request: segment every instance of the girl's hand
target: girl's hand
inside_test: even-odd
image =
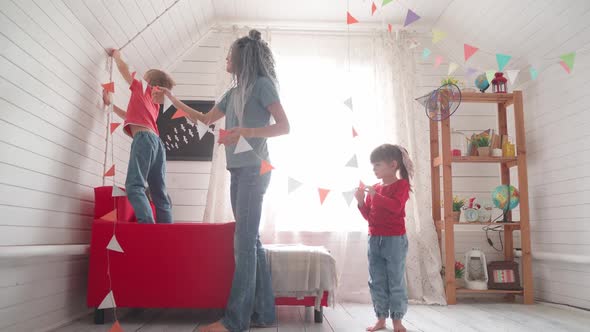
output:
[[[118,49],[112,48],[108,48],[107,51],[108,55],[115,58],[120,57],[120,51]]]
[[[358,187],[355,193],[355,197],[357,200],[359,204],[363,204],[365,199],[365,193],[364,188]]]
[[[110,106],[111,102],[109,92],[104,89],[102,91],[102,99],[105,106]]]

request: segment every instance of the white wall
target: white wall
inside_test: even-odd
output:
[[[186,52],[208,31],[213,13],[210,1],[134,1],[21,0],[1,2],[0,9],[0,170],[0,265],[0,331],[33,331],[51,328],[87,311],[85,303],[87,262],[86,245],[89,241],[93,207],[93,187],[103,185],[102,173],[113,163],[110,152],[105,159],[107,132],[107,116],[100,103],[101,84],[108,81],[105,48],[123,46],[158,16],[163,15],[123,49],[124,56],[139,74],[152,67],[165,69]],[[114,136],[114,161],[117,166],[116,182],[123,185],[128,157],[130,140],[118,129]],[[116,86],[115,102],[124,107],[130,94],[117,73],[114,77]],[[172,167],[172,172],[182,172],[181,168]]]

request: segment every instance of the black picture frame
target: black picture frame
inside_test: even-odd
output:
[[[166,149],[166,161],[211,161],[212,157],[214,142],[214,136],[210,131],[200,140],[197,133],[196,124],[190,122],[184,117],[172,118],[177,111],[174,106],[170,106],[165,112],[162,105],[160,108],[160,113],[157,122],[160,138],[164,144]],[[203,113],[209,112],[215,104],[215,101],[190,100],[183,100],[182,102],[195,109]],[[214,125],[210,125],[210,129],[214,129]]]

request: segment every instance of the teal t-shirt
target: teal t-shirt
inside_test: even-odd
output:
[[[265,127],[269,125],[270,117],[269,106],[280,101],[278,93],[273,81],[267,77],[259,77],[255,83],[250,97],[247,101],[244,109],[243,124],[243,128],[254,128]],[[266,138],[254,138],[250,137],[245,139],[253,149],[250,151],[234,154],[236,145],[226,146],[226,150],[227,168],[252,167],[259,167],[263,158],[270,163],[267,145]],[[218,109],[225,114],[225,120],[226,130],[239,126],[239,121],[235,111],[231,107],[230,99],[237,88],[232,88],[224,95],[217,105]]]

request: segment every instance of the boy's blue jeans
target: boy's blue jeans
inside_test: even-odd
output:
[[[144,131],[135,132],[132,143],[125,186],[129,201],[133,207],[138,223],[154,223],[152,209],[146,194],[146,182],[149,187],[150,193],[154,204],[156,208],[157,223],[173,223],[171,208],[171,203],[167,194],[165,182],[166,164],[166,155],[164,146],[159,138],[155,133]]]
[[[390,317],[395,320],[401,320],[407,311],[407,292],[405,278],[406,257],[408,249],[408,242],[406,234],[401,236],[369,236],[368,243],[369,275],[369,287],[375,312],[378,318],[383,319]]]
[[[231,177],[231,184],[230,188],[232,208],[236,222],[234,242],[235,268],[230,295],[222,323],[227,329],[233,332],[248,330],[251,322],[258,325],[272,325],[275,321],[275,305],[270,273],[267,265],[265,253],[259,238],[259,226],[261,217],[263,197],[270,181],[270,172],[260,176],[260,167],[243,167],[230,169]]]

